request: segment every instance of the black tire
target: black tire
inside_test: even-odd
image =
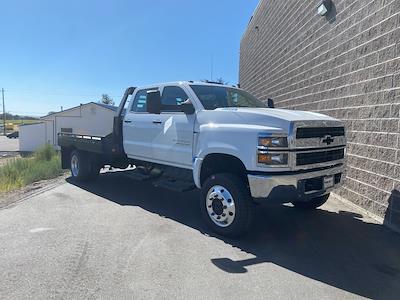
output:
[[[248,188],[243,180],[234,174],[224,173],[220,174],[216,174],[209,177],[204,183],[201,190],[200,204],[201,212],[203,218],[210,229],[220,235],[230,237],[237,237],[246,233],[249,229],[252,223],[254,215],[254,204]],[[209,213],[208,209],[214,209],[214,203],[210,206],[208,195],[217,185],[226,189],[223,193],[228,192],[232,197],[234,208],[234,213],[229,212],[229,218],[233,219],[229,225],[224,224],[225,228],[215,223]],[[226,206],[221,205],[222,213],[218,216],[228,216],[223,212],[226,212]],[[214,198],[213,198],[215,200],[219,200]]]
[[[79,181],[86,181],[90,179],[92,173],[91,168],[91,164],[87,154],[81,151],[75,150],[71,153],[70,159],[70,163],[71,175],[74,180]]]
[[[96,168],[91,169],[89,175],[88,180],[95,180],[99,177],[100,173],[100,168],[94,167]]]
[[[95,163],[92,163],[91,166],[89,175],[88,179],[91,180],[95,180],[99,177],[100,173],[100,169],[102,168]]]
[[[293,202],[291,203],[295,206],[293,207],[304,210],[312,210],[317,208],[321,206],[326,203],[330,195],[329,193],[325,195],[319,197],[313,198],[307,201],[303,201]]]

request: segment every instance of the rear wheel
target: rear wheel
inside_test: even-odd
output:
[[[91,163],[91,161],[86,153],[85,153],[81,151],[75,150],[71,153],[70,162],[70,166],[72,178],[78,181],[84,181],[95,178],[94,164]]]
[[[329,192],[328,194],[314,198],[311,199],[307,201],[304,201],[292,202],[295,208],[306,210],[310,210],[315,209],[323,205],[328,199],[330,195]]]
[[[209,227],[215,232],[223,236],[236,237],[242,235],[248,231],[252,222],[254,213],[254,205],[248,189],[243,181],[237,176],[233,174],[224,173],[210,176],[205,182],[202,188],[200,201],[202,216]]]
[[[95,180],[99,177],[100,173],[100,171],[101,167],[97,164],[96,163],[92,163],[91,165],[89,177],[89,180]]]

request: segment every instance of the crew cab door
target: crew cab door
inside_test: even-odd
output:
[[[125,152],[129,158],[133,158],[147,160],[152,160],[153,154],[153,149],[152,144],[159,131],[158,125],[152,122],[159,116],[157,115],[148,113],[146,104],[147,98],[147,91],[157,89],[155,88],[151,88],[147,89],[138,90],[135,94],[129,109],[125,114],[123,126],[123,143]]]
[[[188,95],[181,86],[166,86],[162,89],[161,108],[161,113],[155,119],[158,123],[158,134],[154,136],[153,143],[153,149],[154,159],[161,163],[184,168],[192,168],[193,160],[193,142],[194,130],[195,114],[187,114],[182,111],[181,104],[189,99]]]

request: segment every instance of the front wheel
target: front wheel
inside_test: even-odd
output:
[[[210,176],[202,186],[200,204],[203,218],[209,227],[215,232],[221,235],[231,237],[236,237],[242,235],[248,231],[252,222],[254,213],[254,205],[248,189],[243,180],[233,174],[224,173]]]
[[[311,199],[307,201],[304,201],[292,202],[295,208],[306,210],[310,210],[315,209],[323,205],[328,199],[330,195],[329,192],[328,194],[314,198]]]

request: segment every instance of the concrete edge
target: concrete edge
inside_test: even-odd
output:
[[[358,211],[362,214],[367,216],[376,221],[378,224],[383,225],[392,230],[395,232],[400,234],[400,228],[397,227],[389,223],[385,222],[384,223],[384,218],[374,214],[369,211],[342,197],[334,193],[331,193],[331,197],[332,196],[344,204]]]
[[[64,180],[70,176],[65,173],[52,179],[43,180],[33,183],[19,189],[4,193],[0,194],[0,210],[7,209],[14,207],[14,206],[31,198],[39,195],[55,188],[67,182]]]

